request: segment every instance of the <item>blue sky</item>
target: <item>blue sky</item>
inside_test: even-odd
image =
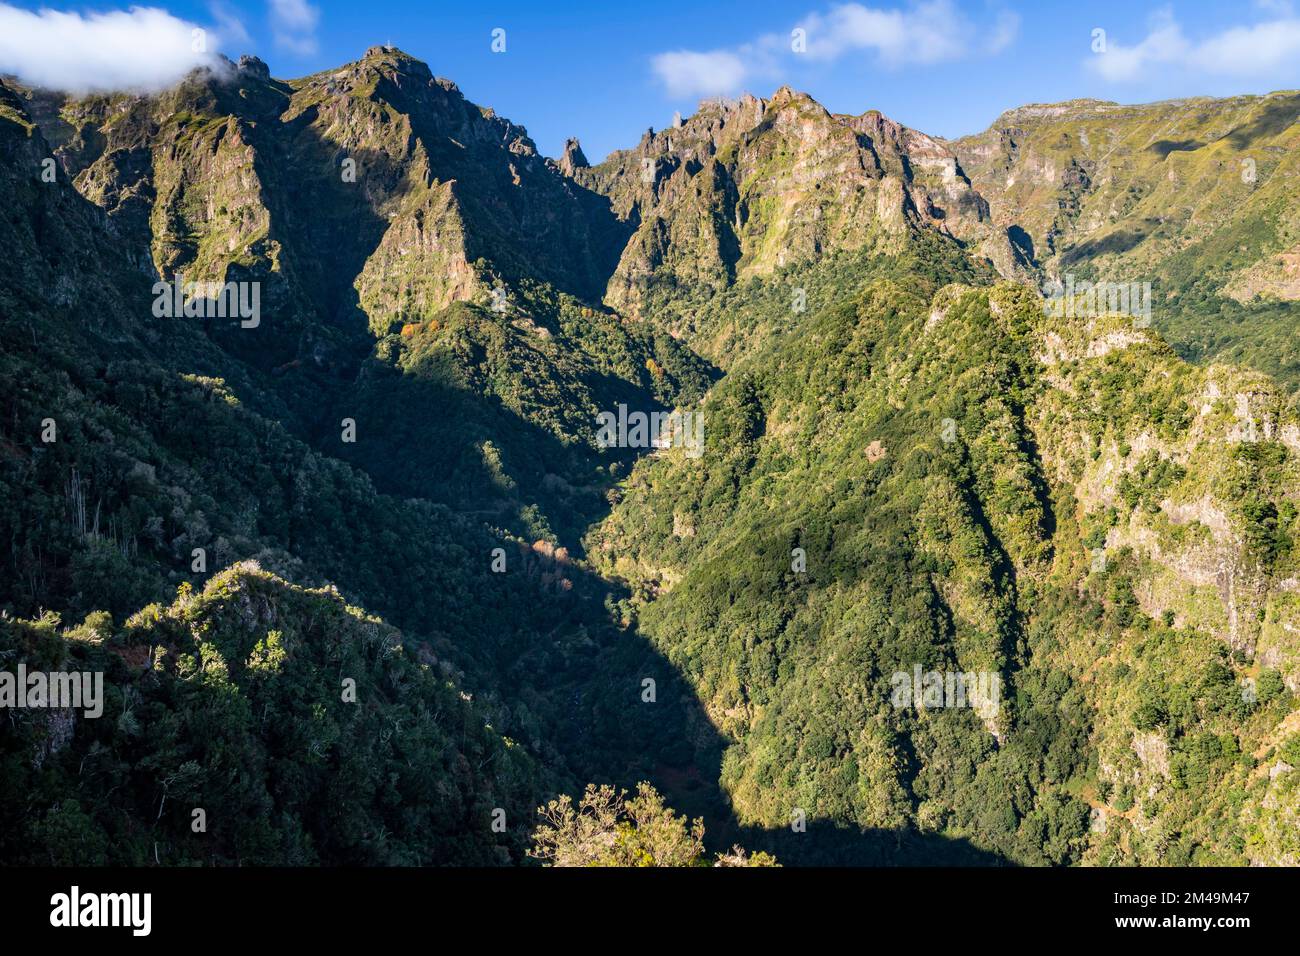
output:
[[[750,0],[613,0],[609,2],[489,2],[281,0],[143,0],[160,10],[149,17],[121,2],[64,3],[0,0],[0,73],[76,74],[69,84],[137,83],[140,72],[177,70],[175,37],[200,24],[224,54],[256,53],[279,78],[303,75],[356,59],[371,44],[393,43],[458,83],[468,97],[525,126],[545,155],[557,155],[566,136],[577,135],[593,163],[615,148],[633,145],[647,126],[665,127],[677,110],[688,116],[702,96],[750,92],[767,97],[783,83],[808,92],[833,111],[855,113],[874,108],[928,133],[953,137],[985,128],[1004,108],[1087,96],[1133,103],[1189,95],[1222,95],[1300,87],[1300,15],[1284,0],[1150,4],[1134,1],[1016,3],[993,0],[866,0],[862,3]],[[492,52],[492,30],[505,30],[505,52]],[[31,15],[43,9],[77,16]],[[93,16],[120,10],[112,21]]]

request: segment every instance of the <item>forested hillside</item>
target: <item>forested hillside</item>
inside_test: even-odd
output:
[[[853,302],[825,309],[730,372],[706,402],[713,451],[703,463],[644,461],[625,484],[622,500],[588,544],[611,574],[634,583],[641,627],[690,680],[729,746],[721,776],[742,823],[778,831],[793,809],[865,829],[944,834],[1022,863],[1294,863],[1295,778],[1286,761],[1296,748],[1295,667],[1296,420],[1267,381],[1219,366],[1204,372],[1185,365],[1158,338],[1114,317],[1068,325],[1046,322],[1037,296],[1019,287],[946,287],[931,297],[882,280]],[[901,710],[891,703],[891,676],[917,663],[926,671],[994,671],[1003,677],[1003,706],[994,718],[969,709]]]

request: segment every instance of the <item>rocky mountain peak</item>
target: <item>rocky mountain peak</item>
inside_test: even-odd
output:
[[[578,138],[570,138],[565,141],[563,152],[558,164],[562,172],[571,177],[574,175],[575,170],[588,168],[590,164],[582,150]]]
[[[987,204],[973,188],[948,146],[872,110],[857,117],[832,114],[810,95],[782,85],[768,101],[753,96],[703,101],[693,116],[661,132],[647,131],[635,148],[618,152],[577,179],[608,197],[617,216],[638,225],[607,290],[607,302],[636,315],[644,306],[646,293],[658,284],[704,281],[720,289],[739,278],[766,275],[778,269],[812,262],[828,252],[874,249],[888,255],[909,237],[925,232],[976,250],[1004,275],[1022,275],[1026,263],[1003,230],[990,224]]]
[[[376,68],[384,72],[395,71],[427,80],[432,80],[432,72],[426,63],[394,46],[370,46],[360,61],[351,64],[352,68]]]
[[[239,74],[263,81],[269,81],[270,77],[269,68],[263,60],[253,55],[242,55],[239,59],[237,66]]]
[[[782,85],[773,95],[771,100],[767,102],[767,108],[774,110],[779,109],[791,104],[800,105],[810,105],[815,106],[823,112],[827,112],[815,99],[808,94],[797,90],[787,85]]]

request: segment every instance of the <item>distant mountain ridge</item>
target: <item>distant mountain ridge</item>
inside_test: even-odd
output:
[[[215,274],[234,267],[284,274],[301,299],[345,326],[351,285],[363,310],[404,322],[459,300],[486,301],[494,287],[532,279],[636,317],[686,288],[715,291],[844,252],[892,256],[920,233],[940,238],[1006,277],[1044,285],[1070,274],[1153,284],[1157,324],[1191,358],[1233,357],[1300,384],[1300,367],[1275,356],[1286,305],[1300,295],[1293,161],[1300,93],[1189,99],[1135,106],[1086,99],[1008,109],[986,132],[948,142],[905,127],[872,110],[858,116],[832,115],[808,96],[785,87],[766,100],[752,96],[703,102],[697,112],[592,166],[573,139],[558,160],[543,159],[523,129],[465,100],[454,85],[396,48],[373,47],[357,62],[295,81],[272,80],[264,63],[245,57],[224,76],[196,76],[160,97],[67,97],[29,92],[29,111],[81,191],[150,245],[152,262],[164,274],[178,261]],[[1213,334],[1184,327],[1173,306],[1184,312],[1227,311]],[[345,158],[365,171],[350,190],[338,174]],[[1267,347],[1253,340],[1247,326],[1266,327]],[[252,163],[242,181],[230,178],[236,165]],[[328,255],[309,254],[308,231]]]

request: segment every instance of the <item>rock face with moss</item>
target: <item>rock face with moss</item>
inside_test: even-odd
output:
[[[1021,107],[1002,114],[986,132],[949,143],[978,191],[987,199],[994,222],[1014,230],[1048,279],[1152,283],[1154,322],[1187,357],[1244,361],[1296,384],[1300,379],[1300,361],[1288,346],[1295,333],[1293,303],[1300,294],[1300,196],[1294,188],[1300,131],[1300,93],[1283,91],[1263,96],[1188,99],[1133,106],[1093,100]]]
[[[679,126],[646,134],[635,149],[616,152],[598,167],[575,173],[579,181],[610,197],[616,214],[636,227],[610,283],[606,301],[636,314],[654,290],[675,285],[720,289],[733,282],[844,250],[896,255],[905,235],[927,229],[993,260],[1005,274],[1017,274],[1024,264],[1005,234],[990,222],[987,208],[945,145],[872,111],[856,117],[833,115],[809,97],[785,86],[768,101],[748,95],[736,101],[709,101]]]
[[[491,287],[529,277],[590,298],[603,287],[610,253],[600,241],[611,224],[600,216],[601,204],[540,157],[525,130],[465,100],[452,82],[433,77],[426,65],[393,48],[373,47],[355,64],[287,83],[270,78],[263,63],[246,60],[232,71],[195,74],[173,90],[150,98],[120,96],[58,102],[46,94],[31,94],[52,145],[82,194],[103,207],[133,240],[149,239],[151,267],[165,278],[180,270],[195,280],[255,279],[267,285],[268,310],[282,329],[320,336],[306,316],[312,310],[346,332],[367,319],[381,332],[430,317],[455,300],[489,301]]]
[[[1161,267],[1173,276],[1203,271],[1239,299],[1259,295],[1293,299],[1279,270],[1296,237],[1287,238],[1296,196],[1288,187],[1300,112],[1300,93],[1280,92],[1265,96],[1181,100],[1135,106],[1092,100],[1023,107],[1003,113],[986,132],[951,144],[1000,224],[1020,226],[1032,240],[1035,259],[1056,272],[1088,263],[1103,271],[1127,268],[1146,273]],[[1252,289],[1246,275],[1254,269],[1261,279]]]

